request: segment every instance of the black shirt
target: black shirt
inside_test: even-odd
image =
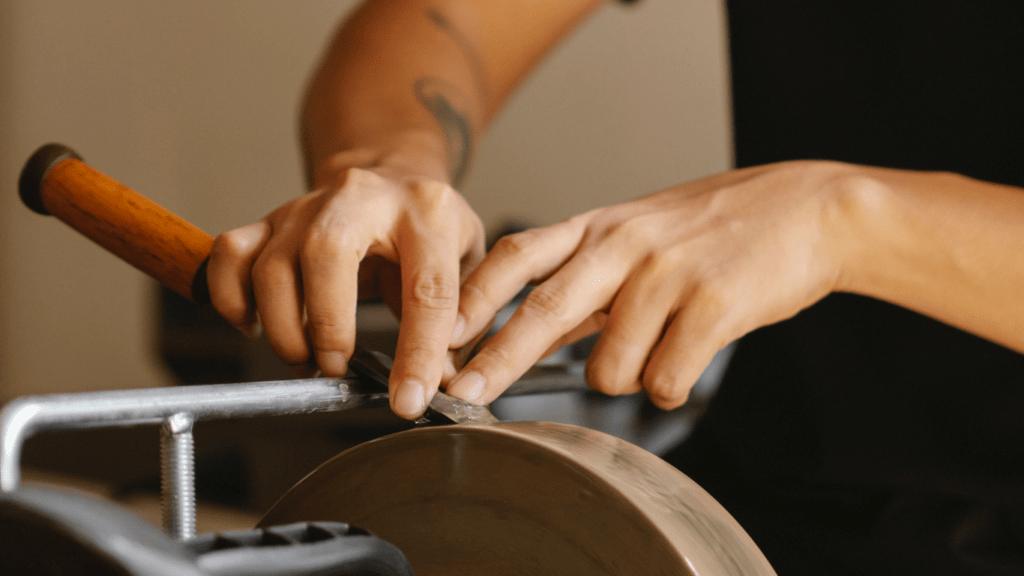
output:
[[[668,457],[722,502],[758,542],[781,576],[808,574],[1024,574],[1024,356],[901,308],[863,297],[837,293],[783,323],[760,329],[741,340],[718,394],[690,442]],[[1024,2],[1017,0],[728,0],[737,164],[742,167],[792,159],[825,159],[906,169],[951,171],[990,181],[1024,187]]]

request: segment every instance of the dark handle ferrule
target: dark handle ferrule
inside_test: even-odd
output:
[[[82,159],[75,151],[64,145],[56,143],[50,143],[39,148],[28,160],[19,177],[19,195],[26,206],[38,213],[44,215],[50,215],[42,200],[41,188],[43,183],[50,172],[55,166],[67,159],[72,158],[82,161]]]

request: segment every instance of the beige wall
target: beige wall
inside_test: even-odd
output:
[[[349,1],[179,1],[173,2],[0,0],[0,178],[8,191],[0,195],[0,397],[54,391],[151,386],[169,383],[152,354],[152,286],[139,274],[54,221],[28,212],[16,197],[15,184],[22,162],[41,143],[58,140],[76,148],[89,162],[213,233],[254,220],[302,190],[295,136],[295,116],[302,85],[335,22],[354,4]],[[464,191],[489,227],[510,216],[545,224],[592,207],[616,202],[684,180],[724,169],[729,165],[727,93],[721,7],[713,0],[643,0],[637,8],[609,7],[592,20],[531,79],[491,131]]]

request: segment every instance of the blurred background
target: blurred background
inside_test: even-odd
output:
[[[4,0],[0,2],[0,182],[7,182],[0,209],[0,397],[32,393],[153,386],[171,383],[155,352],[155,292],[149,280],[56,221],[31,213],[16,196],[16,179],[25,160],[41,144],[55,140],[73,146],[91,164],[213,234],[257,220],[283,202],[303,192],[296,120],[304,85],[335,26],[357,3],[349,0],[175,2]],[[519,91],[486,138],[463,192],[491,231],[509,220],[545,225],[594,207],[616,203],[730,166],[727,80],[722,7],[715,1],[644,0],[633,6],[607,5],[566,42]]]
[[[184,0],[175,2],[0,0],[0,180],[7,188],[0,196],[0,401],[27,394],[172,385],[182,379],[167,366],[167,352],[217,359],[218,340],[176,330],[159,311],[176,305],[162,301],[153,283],[54,219],[36,215],[22,205],[16,194],[16,179],[25,160],[39,145],[53,141],[71,145],[91,164],[213,234],[257,220],[283,202],[303,192],[296,119],[306,81],[337,24],[357,3],[352,1]],[[562,45],[521,88],[486,138],[462,191],[492,232],[511,222],[544,225],[598,206],[616,203],[731,166],[727,63],[723,8],[718,1],[642,0],[634,5],[608,4]],[[273,367],[224,369],[228,381],[274,373]]]

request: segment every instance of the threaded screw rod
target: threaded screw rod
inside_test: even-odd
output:
[[[173,415],[161,424],[161,481],[163,529],[171,537],[177,540],[186,540],[196,536],[195,501],[194,441],[192,430],[194,421],[193,415],[186,413],[179,413]]]

